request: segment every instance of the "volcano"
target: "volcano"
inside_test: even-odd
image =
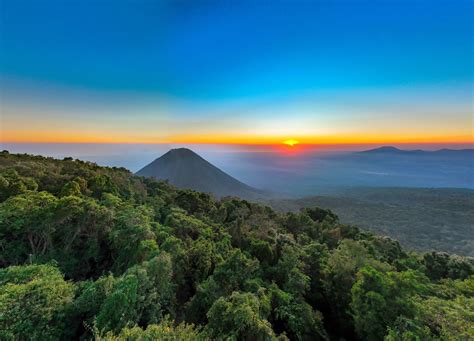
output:
[[[191,150],[186,148],[180,148],[176,149],[172,149],[143,168],[135,174],[139,176],[151,177],[162,180],[167,180],[176,187],[183,189],[191,189],[202,192],[211,193],[217,197],[234,196],[246,199],[261,199],[266,197],[266,192],[247,185],[243,183],[221,170]]]

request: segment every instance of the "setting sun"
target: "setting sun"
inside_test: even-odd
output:
[[[300,143],[298,142],[300,141],[293,139],[290,139],[286,140],[283,142],[284,144],[289,146],[292,147]]]

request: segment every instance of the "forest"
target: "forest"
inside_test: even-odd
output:
[[[208,194],[178,189],[165,182],[136,176],[124,168],[109,168],[70,158],[59,160],[40,156],[11,154],[4,150],[0,155],[0,340],[331,340],[474,340],[474,259],[438,252],[418,253],[405,251],[397,241],[341,223],[332,211],[315,207],[303,208],[297,212],[278,212],[266,206],[231,197],[216,200]]]
[[[281,211],[297,211],[301,208],[315,206],[330,209],[337,214],[341,222],[354,225],[379,235],[385,235],[395,239],[408,249],[422,252],[433,251],[439,251],[466,256],[474,257],[474,189],[450,188],[365,187],[364,187],[356,188],[342,188],[329,194],[295,199],[273,199],[264,201],[270,206]]]

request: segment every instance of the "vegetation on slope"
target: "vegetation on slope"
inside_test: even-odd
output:
[[[297,199],[272,200],[268,202],[274,208],[283,211],[291,210],[296,211],[303,207],[315,206],[330,209],[338,215],[343,223],[353,224],[379,235],[386,235],[399,241],[404,246],[412,250],[423,251],[439,251],[474,257],[474,190],[466,189],[434,189],[412,188],[372,188],[363,187],[344,190],[330,196],[320,196]]]
[[[124,169],[98,167],[94,164],[70,159],[59,160],[27,155],[12,155],[2,152],[0,159],[0,339],[52,339],[142,340],[149,339],[192,340],[226,339],[251,340],[316,340],[321,339],[414,340],[418,339],[465,340],[474,338],[474,273],[472,260],[440,253],[408,254],[393,240],[362,232],[358,228],[341,224],[331,211],[316,208],[304,209],[297,213],[278,213],[267,207],[230,197],[217,201],[208,195],[188,190],[178,190],[165,182],[136,177]]]

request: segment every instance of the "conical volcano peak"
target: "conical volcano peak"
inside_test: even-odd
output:
[[[168,180],[172,184],[180,188],[185,188],[192,189],[203,192],[212,193],[218,197],[227,196],[236,196],[249,199],[253,199],[264,196],[264,193],[241,182],[224,172],[210,163],[193,151],[187,148],[176,148],[169,151],[136,173],[137,175],[151,177],[158,179]]]
[[[161,156],[162,157],[184,158],[196,158],[196,157],[200,158],[200,156],[196,153],[190,149],[186,148],[173,148],[175,149],[170,149],[168,152]]]
[[[199,155],[190,149],[186,148],[182,147],[184,148],[174,148],[169,150],[168,153],[173,154],[193,155]]]

